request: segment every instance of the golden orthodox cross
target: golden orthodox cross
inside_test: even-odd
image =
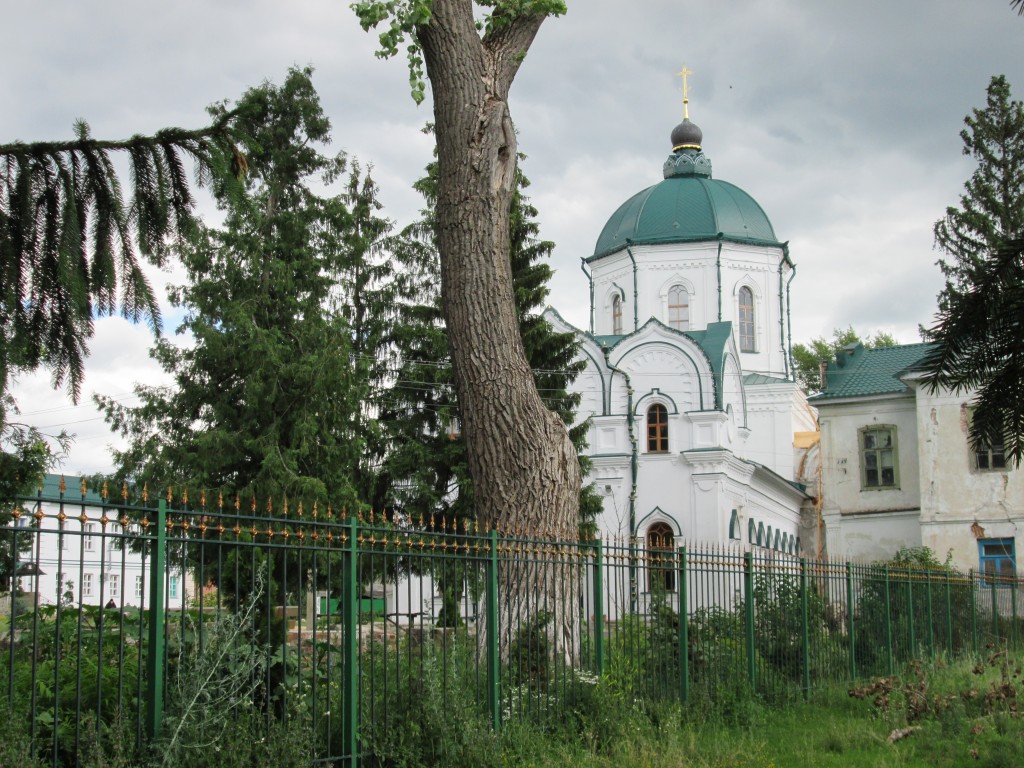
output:
[[[688,76],[694,74],[694,70],[689,70],[684,64],[682,69],[677,74],[682,78],[683,84],[684,119],[688,119]]]

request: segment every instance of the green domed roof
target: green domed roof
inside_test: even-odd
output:
[[[755,244],[779,245],[771,223],[760,205],[746,192],[733,184],[711,178],[711,161],[703,154],[698,143],[676,146],[663,167],[665,180],[638,193],[624,202],[609,219],[598,238],[592,259],[613,253],[629,245],[642,245],[724,239]],[[686,129],[700,140],[700,129],[685,120],[673,133],[673,140]]]
[[[698,176],[679,176],[666,179],[628,199],[609,219],[596,242],[594,256],[604,256],[629,245],[716,240],[720,234],[726,239],[775,245],[779,245],[772,226],[760,205],[746,192],[731,183]]]

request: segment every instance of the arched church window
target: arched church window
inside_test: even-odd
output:
[[[658,522],[649,526],[647,534],[647,554],[648,566],[647,571],[649,592],[670,591],[675,591],[675,562],[672,554],[674,550],[674,536],[672,528],[666,523]]]
[[[622,318],[622,300],[619,295],[615,295],[612,300],[612,333],[615,335],[621,335],[623,331]]]
[[[741,352],[756,352],[755,335],[755,327],[754,298],[752,290],[746,286],[742,286],[739,291],[739,343]]]
[[[682,285],[675,285],[669,290],[668,297],[668,325],[677,330],[684,331],[689,329],[689,315],[688,292]]]
[[[668,427],[667,410],[664,405],[656,403],[647,410],[647,452],[665,452],[669,451],[668,438]]]

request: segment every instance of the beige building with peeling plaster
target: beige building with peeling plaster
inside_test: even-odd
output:
[[[900,547],[926,546],[959,569],[1014,575],[1024,516],[1024,472],[1007,468],[1001,445],[974,452],[968,441],[971,393],[929,392],[915,368],[929,347],[919,344],[875,349],[854,345],[845,349],[828,365],[822,392],[809,399],[819,412],[822,471],[822,521],[827,549],[831,557],[873,560],[891,557]]]

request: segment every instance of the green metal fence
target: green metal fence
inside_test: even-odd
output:
[[[84,739],[105,739],[113,722],[132,731],[138,746],[167,737],[166,722],[180,716],[182,692],[195,685],[196,670],[271,724],[295,718],[315,734],[317,755],[324,764],[355,765],[361,757],[385,752],[404,724],[463,710],[496,730],[512,718],[561,721],[599,685],[631,699],[678,701],[684,706],[742,694],[781,704],[810,695],[813,689],[896,672],[909,659],[938,654],[956,656],[1020,642],[1019,581],[937,570],[812,561],[771,551],[694,546],[647,546],[636,540],[559,541],[548,535],[485,531],[440,520],[398,522],[378,516],[352,517],[312,505],[182,497],[132,504],[87,496],[83,487],[79,498],[23,498],[11,526],[0,529],[0,540],[11,554],[10,593],[0,599],[0,710],[29,733],[36,754],[58,765],[74,765]]]

